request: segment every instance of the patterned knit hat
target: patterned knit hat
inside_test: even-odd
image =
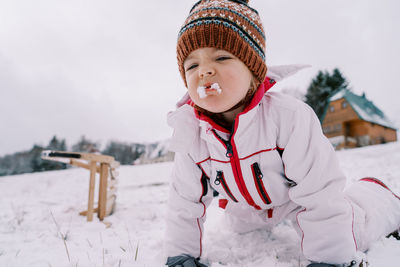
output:
[[[187,86],[183,64],[187,56],[193,51],[199,48],[210,47],[226,50],[241,60],[249,69],[253,74],[258,84],[261,84],[264,80],[266,75],[267,69],[265,62],[265,36],[261,20],[256,10],[248,7],[248,0],[200,0],[192,8],[188,17],[179,32],[177,46],[177,55],[179,70],[186,86]]]

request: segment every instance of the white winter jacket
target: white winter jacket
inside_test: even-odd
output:
[[[248,108],[236,117],[233,132],[228,132],[205,117],[199,117],[190,104],[184,104],[168,115],[168,124],[174,128],[170,149],[175,152],[175,162],[171,180],[167,219],[165,246],[167,256],[187,254],[197,257],[202,253],[202,238],[206,209],[212,199],[212,187],[228,200],[230,205],[247,205],[257,210],[269,210],[266,221],[293,203],[299,207],[295,220],[302,232],[301,250],[307,259],[318,262],[337,263],[349,262],[355,253],[356,247],[353,230],[353,216],[352,207],[344,196],[345,178],[339,167],[335,153],[330,143],[321,131],[320,122],[311,108],[302,102],[280,93],[267,91],[275,83],[271,76],[276,80],[292,69],[279,68],[275,74],[270,67],[267,79],[260,87]]]

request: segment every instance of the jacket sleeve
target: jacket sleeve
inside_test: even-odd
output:
[[[341,171],[334,150],[328,139],[323,135],[319,121],[314,112],[309,106],[303,103],[298,103],[296,110],[285,119],[286,126],[280,130],[284,132],[278,146],[285,148],[282,157],[286,176],[298,184],[289,190],[289,198],[294,202],[303,207],[297,215],[297,222],[302,234],[302,248],[304,256],[310,260],[318,262],[326,262],[336,264],[341,264],[352,260],[357,248],[353,232],[353,217],[352,206],[346,199],[343,191],[347,179]]]
[[[205,217],[206,208],[212,200],[212,196],[208,181],[202,175],[202,171],[196,164],[188,154],[177,152],[175,155],[175,160],[170,182],[170,188],[167,213],[166,216],[166,234],[164,244],[164,248],[166,256],[175,256],[183,254],[187,254],[196,258],[201,256],[202,250],[203,222],[204,223],[206,216]]]

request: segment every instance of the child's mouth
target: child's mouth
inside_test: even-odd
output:
[[[216,95],[221,94],[222,90],[217,82],[212,84],[206,84],[206,86],[200,86],[197,88],[197,92],[199,95],[199,96],[201,99],[206,97],[209,95]]]

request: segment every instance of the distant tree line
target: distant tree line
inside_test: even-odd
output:
[[[49,170],[59,170],[68,168],[67,164],[59,162],[44,160],[41,159],[41,155],[42,151],[47,150],[67,151],[91,153],[98,152],[103,154],[112,156],[123,165],[127,165],[132,164],[157,146],[158,143],[147,144],[133,143],[130,144],[121,142],[113,141],[109,142],[102,151],[98,148],[100,147],[99,143],[91,141],[84,136],[82,136],[78,142],[72,145],[70,150],[67,149],[66,141],[53,136],[47,146],[34,145],[30,150],[16,153],[0,157],[0,176],[37,172]],[[159,153],[165,154],[167,152],[160,151]]]

